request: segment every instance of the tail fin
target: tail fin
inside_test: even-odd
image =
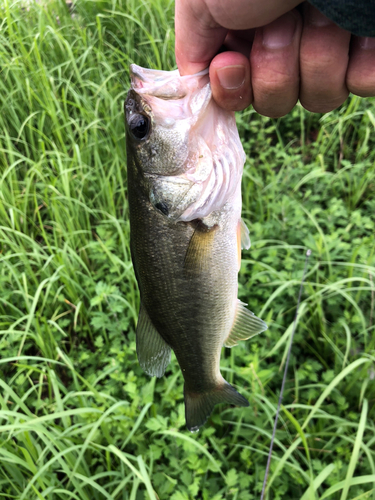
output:
[[[228,383],[223,378],[223,383],[217,386],[208,392],[198,393],[187,390],[186,385],[184,389],[185,407],[185,415],[187,428],[192,432],[196,432],[207,420],[216,404],[223,403],[245,407],[249,406],[248,401],[241,395]]]

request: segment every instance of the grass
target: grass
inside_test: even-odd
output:
[[[249,409],[218,407],[207,424],[197,436],[185,431],[182,380],[175,358],[161,380],[149,379],[137,365],[134,329],[140,302],[130,259],[123,116],[122,108],[129,83],[127,68],[131,61],[146,67],[173,69],[173,3],[165,0],[78,2],[72,17],[63,1],[25,5],[7,0],[0,6],[0,387],[0,499],[95,499],[248,500],[259,498],[306,249],[313,252],[306,281],[267,490],[267,499],[335,500],[375,499],[375,335],[375,257],[374,253],[375,171],[375,100],[352,97],[338,110],[323,116],[310,114],[298,106],[286,117],[277,121],[261,117],[250,109],[238,115],[239,132],[248,158],[243,179],[243,214],[250,228],[252,248],[243,255],[238,296],[269,323],[269,331],[222,354],[222,372],[252,402]]]

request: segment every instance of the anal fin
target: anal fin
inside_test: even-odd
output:
[[[139,364],[146,373],[151,376],[162,377],[171,359],[171,349],[158,332],[151,321],[144,306],[141,303],[136,333],[136,347]]]
[[[247,305],[238,300],[237,303],[236,313],[234,323],[230,333],[224,343],[225,347],[232,347],[238,344],[239,340],[246,340],[268,329],[265,322],[256,316],[244,306]]]

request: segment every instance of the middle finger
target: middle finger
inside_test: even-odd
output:
[[[275,118],[287,114],[297,102],[299,89],[299,49],[302,25],[301,16],[296,9],[285,14],[268,25],[257,30],[255,36],[250,58],[251,64],[251,75],[254,99],[253,105],[258,113]]]

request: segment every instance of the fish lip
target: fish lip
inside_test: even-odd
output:
[[[139,93],[156,97],[165,100],[177,100],[182,99],[187,96],[192,82],[196,83],[199,77],[209,76],[209,67],[193,75],[187,75],[181,76],[178,70],[170,71],[157,70],[144,68],[133,63],[130,66],[130,71],[131,87]]]
[[[207,75],[209,74],[209,67],[206,68],[192,75],[185,75],[181,76],[178,69],[170,71],[161,70],[146,68],[144,68],[134,63],[130,64],[130,75],[137,77],[143,81],[148,81],[151,79],[154,81],[159,79],[164,81],[167,74],[172,79],[176,77],[185,79],[186,78],[194,78]],[[155,79],[155,75],[159,75],[159,78],[157,76]]]
[[[166,81],[165,77],[167,75],[172,79],[180,76],[179,72],[178,70],[172,71],[157,70],[148,68],[144,68],[134,63],[130,64],[130,74],[132,85],[137,83],[137,80],[141,82],[147,83],[153,83],[158,80]]]
[[[172,71],[155,70],[147,68],[144,68],[135,64],[130,64],[130,71],[131,87],[139,93],[144,94],[148,94],[165,100],[182,98],[186,96],[186,91],[182,87],[178,70]],[[162,91],[173,81],[178,82],[178,87],[174,90],[176,91],[175,95],[168,94]]]

